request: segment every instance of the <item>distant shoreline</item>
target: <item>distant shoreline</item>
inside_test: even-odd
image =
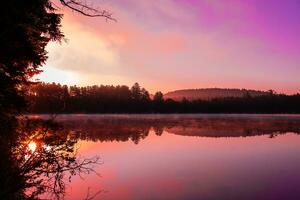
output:
[[[160,113],[164,114],[172,114],[176,113],[189,114],[195,113],[199,114],[203,113],[226,114],[300,114],[300,94],[290,95],[278,94],[272,90],[266,92],[250,90],[228,89],[210,89],[186,90],[178,91],[176,96],[164,95],[158,91],[152,97],[147,90],[136,83],[130,88],[126,85],[118,86],[110,86],[98,85],[85,87],[69,86],[63,86],[59,84],[55,84],[39,83],[28,88],[28,92],[26,97],[28,103],[27,113],[37,114],[42,113],[57,114],[62,113],[69,114],[76,113],[97,114],[114,113],[135,114],[139,113],[144,114],[156,114]]]
[[[43,116],[76,116],[80,117],[81,116],[105,116],[110,117],[108,116],[117,117],[134,116],[138,117],[149,116],[169,116],[175,116],[180,116],[187,117],[191,116],[192,117],[196,116],[203,117],[257,117],[299,117],[300,119],[300,113],[61,113],[57,114],[43,113],[29,113],[21,115],[26,117]]]

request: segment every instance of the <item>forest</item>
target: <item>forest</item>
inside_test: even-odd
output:
[[[189,100],[185,98],[179,101],[168,98],[165,99],[161,92],[156,92],[152,97],[147,90],[136,83],[131,87],[123,85],[119,86],[104,85],[96,86],[98,85],[82,87],[61,85],[54,83],[37,83],[26,88],[27,92],[26,97],[29,104],[26,113],[47,114],[78,113],[300,113],[300,94],[289,95],[281,94],[277,94],[271,90],[264,95],[254,96],[248,93],[241,97],[232,97],[216,98],[209,100]]]

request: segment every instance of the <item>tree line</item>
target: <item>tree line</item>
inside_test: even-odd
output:
[[[181,101],[170,99],[164,99],[162,92],[156,92],[152,98],[148,91],[137,83],[130,87],[124,85],[118,86],[104,85],[96,86],[98,85],[82,87],[61,85],[54,83],[40,83],[29,86],[26,90],[28,91],[26,97],[29,102],[28,113],[91,113],[300,113],[300,94],[291,95],[277,94],[272,91],[260,96],[252,96],[249,94],[242,97],[232,97],[218,98],[210,100],[189,100],[184,97]]]
[[[196,117],[192,118],[173,116],[155,116],[147,117],[146,115],[137,117],[133,116],[130,118],[120,116],[100,118],[90,117],[69,117],[63,121],[57,120],[64,128],[64,133],[69,134],[66,137],[95,142],[103,142],[112,141],[123,142],[131,140],[133,143],[137,144],[144,139],[147,138],[151,129],[158,137],[167,132],[177,135],[204,137],[247,137],[252,136],[267,135],[270,137],[274,137],[281,134],[290,133],[300,134],[300,120],[298,119],[265,118],[252,118],[216,117]]]

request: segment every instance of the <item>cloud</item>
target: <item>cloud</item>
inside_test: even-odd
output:
[[[106,74],[115,73],[120,65],[119,60],[119,54],[114,48],[110,46],[110,43],[105,40],[92,32],[85,31],[79,24],[68,23],[64,23],[63,30],[66,34],[67,42],[62,42],[61,44],[55,43],[50,43],[47,48],[47,51],[49,51],[49,58],[46,65],[54,66],[58,68],[73,71],[87,73],[96,73]]]
[[[295,44],[300,43],[299,37],[295,37],[297,30],[292,24],[287,25],[291,17],[282,11],[281,7],[276,7],[275,12],[266,9],[266,4],[261,1],[247,1],[231,0],[227,1],[217,0],[159,0],[155,1],[141,0],[116,0],[112,1],[95,1],[112,11],[118,22],[107,22],[102,18],[87,18],[64,9],[63,29],[69,41],[61,45],[51,44],[47,47],[49,54],[47,66],[80,75],[76,83],[85,84],[131,84],[137,81],[150,90],[170,90],[179,88],[200,87],[254,87],[258,89],[273,89],[286,90],[293,88],[300,88],[297,76],[300,72],[299,48],[295,48]],[[280,36],[270,24],[281,25],[285,28]],[[271,20],[274,15],[283,20]]]

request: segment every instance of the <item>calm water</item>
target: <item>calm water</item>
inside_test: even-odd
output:
[[[94,199],[198,199],[209,200],[232,199],[281,200],[285,199],[294,200],[300,199],[300,116],[294,115],[59,115],[56,119],[64,124],[65,128],[71,132],[70,136],[79,138],[77,145],[79,156],[88,157],[99,155],[104,162],[95,169],[101,176],[93,174],[86,175],[83,179],[76,177],[68,184],[66,199],[83,199],[88,193],[96,195]],[[47,116],[35,116],[38,117],[47,118]]]

